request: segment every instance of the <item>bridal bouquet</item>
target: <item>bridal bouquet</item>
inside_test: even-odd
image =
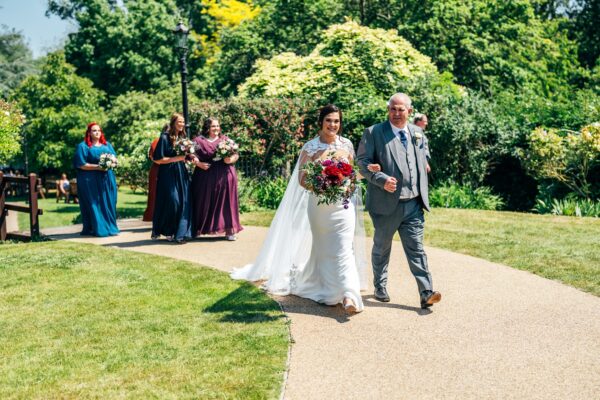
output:
[[[237,153],[239,147],[232,139],[226,138],[217,145],[217,149],[215,154],[214,161],[218,161],[225,158],[230,157]]]
[[[314,193],[318,199],[318,204],[331,204],[341,201],[347,210],[350,199],[356,188],[357,179],[355,170],[351,164],[345,159],[333,156],[324,160],[318,160],[306,163],[302,169],[306,173],[305,183],[306,187]]]
[[[184,155],[182,154],[188,155],[194,153],[195,149],[194,142],[191,140],[186,138],[182,138],[182,139],[177,140],[175,144],[175,150],[178,155]]]
[[[98,164],[100,168],[105,169],[103,170],[108,170],[117,168],[118,164],[118,161],[116,156],[110,153],[102,153],[100,156]]]

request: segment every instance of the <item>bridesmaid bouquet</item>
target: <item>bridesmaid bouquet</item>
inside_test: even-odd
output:
[[[183,138],[178,140],[175,144],[175,150],[178,155],[189,155],[195,152],[195,148],[194,143],[191,139]]]
[[[307,162],[302,169],[305,173],[305,186],[317,196],[318,204],[331,204],[341,201],[347,210],[350,199],[356,188],[357,178],[356,171],[347,159],[331,156],[331,158]]]
[[[238,152],[239,147],[232,139],[226,138],[228,139],[223,140],[217,145],[217,149],[213,161],[218,161],[224,158],[230,157]]]
[[[116,156],[110,153],[104,153],[100,155],[98,166],[99,164],[99,167],[105,170],[115,169],[118,165],[118,161]]]

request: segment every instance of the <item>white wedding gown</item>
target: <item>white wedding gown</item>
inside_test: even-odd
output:
[[[281,295],[291,294],[329,305],[335,305],[342,302],[344,298],[350,298],[355,304],[359,312],[364,308],[360,293],[361,287],[365,287],[365,271],[366,267],[364,227],[362,223],[362,210],[359,192],[355,193],[347,209],[341,202],[334,204],[317,204],[316,196],[302,188],[298,182],[299,169],[307,159],[314,159],[327,151],[343,150],[354,157],[354,151],[350,140],[339,137],[331,144],[322,143],[317,137],[305,144],[288,185],[286,192],[274,218],[260,253],[255,262],[235,270],[231,274],[232,278],[253,281],[264,280],[263,288],[274,294]]]

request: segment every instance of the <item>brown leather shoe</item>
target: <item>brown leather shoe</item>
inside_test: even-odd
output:
[[[424,309],[431,307],[432,305],[441,301],[441,293],[440,293],[436,291],[430,291],[428,290],[421,293],[421,308]]]

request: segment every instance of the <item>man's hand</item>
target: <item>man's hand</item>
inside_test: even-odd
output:
[[[389,192],[393,194],[396,190],[397,184],[397,179],[393,177],[389,177],[386,181],[384,185],[384,189]]]

